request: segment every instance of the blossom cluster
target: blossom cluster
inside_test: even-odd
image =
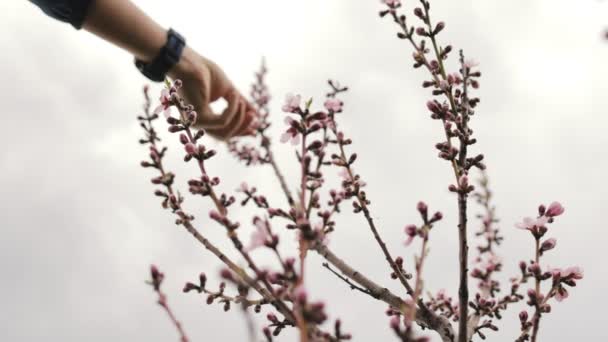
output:
[[[222,264],[217,285],[203,271],[196,279],[185,282],[182,292],[203,297],[208,305],[220,305],[224,311],[239,307],[250,327],[254,327],[251,314],[263,315],[265,323],[261,329],[249,329],[252,341],[259,335],[271,342],[286,329],[297,329],[301,341],[346,341],[353,337],[343,329],[341,319],[328,324],[331,301],[316,300],[324,295],[308,291],[308,254],[315,253],[324,259],[323,267],[349,288],[387,304],[388,327],[399,341],[424,342],[430,339],[427,332],[421,333],[419,327],[436,333],[443,342],[468,342],[475,338],[486,339],[489,333],[499,330],[498,322],[512,306],[526,304],[530,309],[519,312],[521,327],[518,341],[536,341],[541,319],[552,310],[552,299],[562,302],[584,274],[579,267],[551,268],[542,263],[542,257],[557,246],[556,238],[546,238],[549,228],[565,210],[558,201],[538,208],[536,217],[527,217],[515,226],[530,233],[533,239],[534,260],[519,262],[519,274],[506,282],[499,280],[505,262],[497,251],[505,237],[499,228],[496,210],[487,179],[484,155],[470,152],[477,141],[470,126],[480,101],[472,92],[480,86],[479,63],[468,60],[461,49],[451,70],[449,62],[454,47],[440,44],[438,36],[447,29],[445,23],[431,21],[429,0],[420,0],[411,17],[401,14],[404,6],[400,0],[382,0],[380,17],[392,19],[398,28],[397,37],[412,47],[413,68],[425,70],[427,77],[421,86],[430,91],[430,97],[420,111],[426,111],[441,130],[442,138],[435,146],[438,158],[450,168],[453,178],[446,187],[455,201],[459,267],[457,296],[451,297],[446,289],[431,295],[424,280],[426,259],[430,252],[431,231],[443,223],[445,210],[432,212],[422,200],[416,206],[420,223],[405,225],[403,249],[420,247],[409,263],[388,245],[383,237],[386,229],[374,220],[372,201],[364,176],[354,169],[363,158],[351,149],[353,141],[339,124],[350,109],[343,99],[347,88],[332,80],[328,81],[329,90],[320,102],[296,93],[286,95],[279,119],[270,113],[270,94],[265,79],[267,72],[265,63],[256,75],[251,90],[251,102],[258,112],[255,137],[235,139],[228,143],[228,151],[246,166],[269,168],[280,185],[285,201],[269,201],[263,185],[244,182],[232,192],[224,188],[222,178],[214,173],[208,161],[218,153],[207,147],[205,130],[195,127],[197,112],[179,96],[181,81],[168,82],[160,94],[158,107],[152,112],[147,87],[144,115],[137,117],[145,135],[139,142],[148,146],[149,156],[141,165],[157,173],[150,179],[163,206],[175,216],[175,224],[182,227]],[[331,246],[343,241],[328,241],[339,227],[336,217],[349,211],[359,216],[386,262],[386,279],[372,279],[336,254]],[[184,183],[190,195],[205,199],[209,219],[197,218],[183,207],[187,197],[180,192],[177,177],[166,166],[167,147],[163,147],[155,127],[160,114],[164,114],[168,132],[181,144],[183,160],[196,170],[197,175]],[[277,121],[283,123],[278,141],[293,149],[299,176],[288,180],[281,171],[285,161],[278,161],[273,153],[274,141],[269,129]],[[217,244],[209,240],[198,223],[221,226],[238,259],[233,259]],[[150,283],[159,296],[159,303],[169,314],[183,341],[188,341],[184,331],[171,310],[160,288],[164,275],[153,266]],[[473,255],[469,255],[471,197],[483,211],[478,215],[480,227],[474,234],[479,242]],[[266,250],[276,259],[273,267],[259,263],[258,250]],[[297,249],[287,249],[280,237],[284,231],[292,233],[297,243]],[[250,219],[239,218],[235,206],[248,206],[255,212]],[[382,281],[397,282],[399,291],[391,291]],[[481,180],[474,185],[473,173],[481,173]],[[339,174],[337,184],[327,174]]]

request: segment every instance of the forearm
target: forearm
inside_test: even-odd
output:
[[[68,22],[77,29],[83,28],[95,35],[131,53],[138,61],[137,65],[145,76],[155,81],[163,80],[167,76],[173,79],[181,79],[183,86],[180,91],[185,99],[198,111],[197,125],[206,129],[213,136],[223,139],[254,133],[255,129],[250,126],[257,114],[253,108],[235,88],[219,66],[190,49],[177,34],[170,33],[149,17],[129,0],[29,0],[40,7],[47,15],[64,22]],[[221,98],[225,99],[228,104],[221,114],[214,113],[209,104]]]
[[[165,43],[167,38],[167,31],[149,17],[129,0],[95,0],[91,4],[87,15],[83,24],[84,29],[128,51],[137,58],[143,61],[149,61],[154,58]]]

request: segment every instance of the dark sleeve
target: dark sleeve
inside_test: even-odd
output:
[[[70,23],[74,28],[79,29],[81,28],[87,13],[88,8],[93,0],[28,0],[42,9],[42,11],[51,17],[64,22]]]

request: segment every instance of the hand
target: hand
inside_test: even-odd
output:
[[[197,114],[196,126],[204,128],[209,134],[219,139],[226,140],[238,136],[255,134],[255,129],[251,126],[258,114],[252,106],[234,86],[217,64],[201,56],[186,46],[178,64],[168,74],[173,79],[180,79],[183,84],[180,94],[188,104],[193,105]],[[209,104],[221,98],[225,99],[228,107],[220,114],[214,113]]]

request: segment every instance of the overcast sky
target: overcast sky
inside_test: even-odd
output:
[[[161,210],[148,179],[153,173],[138,166],[146,150],[136,143],[140,134],[135,118],[142,104],[141,87],[147,81],[133,68],[131,56],[88,34],[49,19],[27,1],[0,1],[0,70],[1,118],[0,181],[3,197],[0,209],[0,302],[0,340],[9,341],[177,341],[176,334],[144,281],[153,262],[166,271],[169,299],[193,341],[244,341],[247,332],[237,309],[225,315],[219,306],[208,306],[196,295],[180,293],[182,285],[202,271],[215,275],[221,264],[181,229],[174,227],[170,213]],[[483,99],[472,124],[479,142],[474,150],[485,154],[506,241],[500,252],[506,263],[501,281],[515,275],[518,261],[532,256],[533,242],[529,234],[512,227],[521,217],[534,215],[538,204],[560,200],[567,211],[551,228],[550,235],[558,239],[558,248],[545,258],[551,266],[581,265],[586,278],[541,322],[542,341],[607,340],[605,312],[607,271],[605,266],[607,173],[608,43],[600,38],[608,23],[608,2],[585,0],[461,1],[433,0],[433,16],[448,23],[440,38],[480,62],[483,74],[479,96]],[[242,90],[246,91],[262,56],[268,59],[275,120],[281,122],[280,104],[287,91],[322,100],[328,77],[350,86],[341,126],[355,141],[353,148],[359,152],[357,170],[368,183],[373,214],[394,253],[404,255],[411,266],[413,249],[403,247],[403,225],[417,222],[415,203],[424,200],[447,217],[432,233],[425,285],[433,292],[445,287],[452,296],[457,294],[456,200],[446,190],[452,179],[448,165],[437,158],[433,145],[441,139],[441,127],[429,119],[424,105],[429,95],[419,85],[427,75],[411,68],[411,48],[394,37],[394,25],[378,17],[379,0],[287,0],[177,1],[143,0],[136,3],[164,26],[177,28],[200,53],[218,62]],[[330,318],[342,317],[345,330],[354,333],[355,341],[394,340],[384,313],[385,305],[353,292],[320,267],[321,259],[311,254],[308,286],[313,298],[327,301]],[[398,291],[398,284],[388,278],[388,268],[361,217],[345,213],[330,246],[340,255],[382,284]],[[245,169],[223,153],[211,164],[211,172],[221,176],[226,192],[246,180],[265,190],[271,199],[282,200],[269,168]],[[194,200],[189,202],[206,234],[226,250],[230,244],[217,226],[207,221],[208,203]],[[506,314],[499,333],[489,333],[489,341],[513,341],[517,333],[517,306]],[[278,155],[290,176],[297,175],[290,146],[278,146]],[[172,164],[183,182],[193,171],[174,159]],[[279,341],[294,340],[288,332]],[[262,251],[257,257],[270,261]],[[225,147],[209,141],[223,152]],[[173,152],[179,147],[170,141]]]

